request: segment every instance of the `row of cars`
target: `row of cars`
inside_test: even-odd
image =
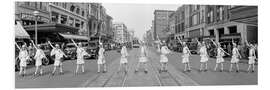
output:
[[[90,56],[86,56],[83,58],[88,59],[96,59],[98,55],[98,43],[96,42],[83,42],[82,45],[85,50],[90,54]],[[64,57],[63,60],[75,60],[77,56],[76,55],[76,46],[72,43],[67,43],[63,45],[60,44],[61,46],[62,51],[68,56],[66,57]],[[43,65],[48,65],[52,63],[54,63],[54,57],[50,56],[50,53],[52,49],[49,44],[45,43],[44,44],[40,44],[41,47],[40,47],[44,52],[46,56],[47,57],[43,59],[42,62]],[[18,57],[19,53],[19,49],[16,48],[15,51],[15,70],[19,70],[20,66],[19,66],[20,61]],[[35,49],[33,50],[28,50],[30,57],[30,59],[28,61],[28,65],[33,65],[35,62],[34,58],[32,57],[34,57]],[[24,43],[22,42],[16,42],[18,43]],[[21,45],[23,44],[19,44]]]

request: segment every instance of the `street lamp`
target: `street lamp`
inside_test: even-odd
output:
[[[39,12],[38,11],[34,11],[33,13],[35,17],[35,43],[37,46],[37,20]]]

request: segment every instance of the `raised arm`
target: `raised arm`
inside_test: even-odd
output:
[[[71,40],[76,47],[78,48],[78,46],[72,38]]]
[[[18,46],[17,42],[15,42],[16,47],[21,51],[21,49],[19,45]]]
[[[211,39],[210,39],[212,43],[216,46],[217,46],[215,42]]]
[[[34,44],[33,40],[30,40],[36,50],[38,49],[36,45]]]
[[[48,41],[49,44],[52,48],[56,48],[50,43],[52,42]]]

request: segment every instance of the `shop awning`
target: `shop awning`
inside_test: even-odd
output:
[[[59,35],[60,35],[66,39],[70,39],[79,40],[88,40],[89,38],[85,36],[77,35],[69,34],[65,34],[59,33]]]
[[[18,22],[16,22],[17,24],[15,26],[15,38],[22,39],[30,39],[30,35],[26,32],[22,25]]]

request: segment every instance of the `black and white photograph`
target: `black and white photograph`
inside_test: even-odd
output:
[[[14,19],[12,20],[14,28],[13,44],[15,53],[10,62],[14,62],[12,71],[14,75],[14,89],[49,88],[88,88],[113,87],[159,87],[204,86],[240,86],[258,85],[259,58],[258,51],[259,44],[258,33],[258,5],[204,4],[187,4],[177,3],[171,4],[141,3],[119,3],[84,1],[75,1],[69,2],[53,0],[54,1],[13,1],[14,6],[13,13]]]

